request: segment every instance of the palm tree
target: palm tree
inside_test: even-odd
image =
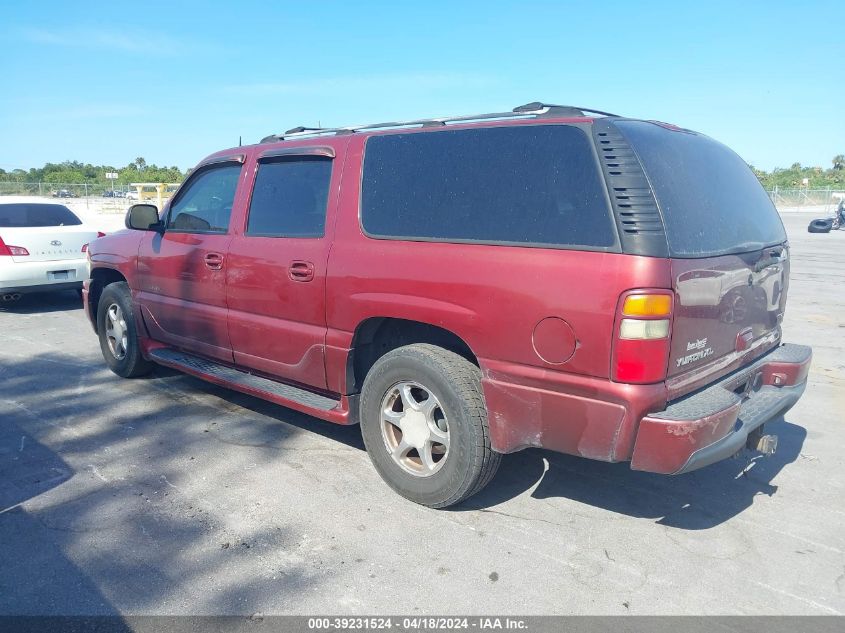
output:
[[[845,155],[839,154],[832,159],[833,167],[834,170],[841,170],[845,169]]]
[[[142,157],[137,157],[134,162],[137,167],[139,171],[143,171],[143,170],[146,166],[147,165],[145,159]]]

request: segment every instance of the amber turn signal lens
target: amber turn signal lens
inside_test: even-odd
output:
[[[645,294],[641,295],[631,295],[626,297],[623,308],[623,314],[627,316],[641,316],[645,317],[656,316],[667,316],[671,314],[672,302],[672,297],[667,294]]]

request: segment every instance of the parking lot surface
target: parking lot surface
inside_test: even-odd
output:
[[[357,427],[339,427],[163,369],[148,378],[124,381],[107,370],[76,293],[32,296],[0,312],[0,614],[820,614],[845,614],[845,313],[845,230],[827,235],[806,234],[807,215],[784,214],[792,246],[792,278],[784,328],[786,341],[813,345],[815,355],[807,393],[786,418],[766,427],[780,438],[777,454],[761,460],[735,459],[675,478],[630,471],[626,464],[605,464],[535,449],[506,456],[497,476],[485,491],[452,511],[432,511],[403,500],[382,483],[368,461]]]

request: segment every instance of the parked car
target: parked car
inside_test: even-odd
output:
[[[52,196],[59,198],[70,198],[79,197],[67,189],[61,189],[53,192]]]
[[[91,272],[83,297],[107,365],[121,377],[141,376],[156,362],[338,424],[359,423],[369,456],[385,482],[410,500],[433,507],[450,506],[481,490],[494,475],[503,454],[534,446],[610,462],[629,461],[632,469],[668,474],[689,473],[748,448],[771,454],[777,443],[762,427],[791,408],[805,389],[812,350],[780,340],[789,276],[789,248],[780,218],[752,172],[736,154],[707,136],[666,124],[536,103],[505,113],[332,129],[298,128],[251,146],[222,150],[202,160],[160,215],[152,204],[133,205],[126,216],[127,230],[96,241],[90,250]]]
[[[83,282],[88,276],[87,245],[103,234],[86,225],[64,205],[44,202],[42,198],[4,197],[0,199],[0,303],[14,301],[26,293],[72,289],[81,290]]]
[[[121,196],[129,200],[139,201],[139,194],[137,190],[130,190],[125,193],[125,196]]]

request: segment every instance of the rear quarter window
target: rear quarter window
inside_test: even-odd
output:
[[[64,205],[32,203],[18,203],[4,204],[0,203],[0,227],[37,227],[76,226],[82,224],[81,220]]]
[[[692,132],[673,130],[658,124],[642,121],[617,121],[616,125],[631,145],[643,166],[661,211],[671,256],[677,257],[704,257],[734,252],[749,252],[786,241],[786,235],[780,218],[769,197],[748,165],[735,153],[724,145],[706,136]]]
[[[588,136],[578,127],[563,125],[527,125],[374,136],[367,139],[362,180],[361,218],[363,230],[371,237],[432,241],[497,243],[501,244],[608,249],[618,244],[605,190]]]

